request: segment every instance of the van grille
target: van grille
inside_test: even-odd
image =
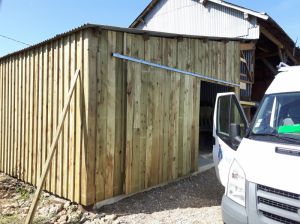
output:
[[[280,216],[275,215],[267,212],[262,211],[262,214],[266,217],[273,220],[286,224],[299,224],[300,222],[295,221],[285,218],[284,218]]]
[[[267,218],[286,224],[300,224],[300,195],[293,193],[276,189],[261,185],[257,185],[257,206],[259,214]]]
[[[271,193],[279,195],[293,199],[300,200],[300,195],[298,194],[296,194],[280,190],[265,186],[261,185],[258,185],[258,190],[260,190]]]

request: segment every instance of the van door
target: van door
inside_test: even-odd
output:
[[[237,144],[231,140],[230,135],[230,128],[231,124],[239,125],[240,129],[240,137],[242,138],[245,136],[246,130],[248,126],[248,122],[245,115],[243,110],[238,101],[234,93],[221,93],[217,95],[214,113],[213,122],[213,136],[215,140],[213,148],[213,157],[217,176],[222,185],[225,187],[227,186],[228,175],[231,164],[232,163],[237,149],[239,144]]]

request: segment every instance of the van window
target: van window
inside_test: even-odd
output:
[[[253,124],[252,131],[253,134],[266,134],[275,134],[292,137],[300,140],[300,93],[290,93],[276,94],[270,95],[265,97],[262,103],[261,107]]]
[[[235,96],[233,95],[227,95],[219,98],[218,103],[218,107],[219,111],[217,111],[217,134],[224,142],[230,146],[231,146],[229,132],[230,124],[236,124],[240,125],[241,129],[241,137],[244,137],[246,131],[247,123],[245,119],[244,118],[243,113],[239,108],[239,104]]]

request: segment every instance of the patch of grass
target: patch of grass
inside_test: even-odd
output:
[[[27,188],[21,187],[17,187],[16,189],[17,190],[15,191],[21,195],[21,199],[25,200],[29,199],[29,196],[31,192],[26,189]]]

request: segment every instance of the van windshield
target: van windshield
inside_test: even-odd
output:
[[[251,135],[256,135],[275,136],[300,141],[300,92],[295,93],[286,93],[269,95],[265,97],[263,101],[259,111],[253,123]]]

